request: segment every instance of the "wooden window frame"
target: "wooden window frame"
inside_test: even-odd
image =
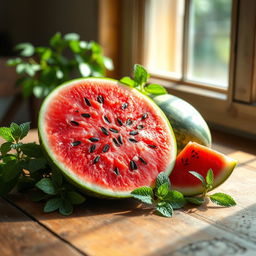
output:
[[[201,84],[183,80],[178,81],[169,77],[152,75],[151,80],[167,86],[168,92],[184,99],[189,102],[198,109],[210,125],[210,127],[221,129],[256,139],[256,36],[256,18],[255,14],[256,4],[256,0],[233,0],[232,7],[231,49],[230,49],[229,82],[228,91],[217,87],[207,88]],[[117,78],[124,76],[131,73],[134,63],[139,63],[143,64],[143,28],[145,0],[100,0],[100,5],[107,2],[109,3],[109,8],[118,1],[119,3],[118,9],[115,15],[120,24],[120,30],[116,31],[118,43],[118,47],[115,51],[119,58],[118,67],[118,73],[115,74]],[[188,19],[188,7],[191,0],[186,0],[185,10],[184,31],[183,49],[185,60],[187,57],[187,47],[186,43],[187,39]],[[107,29],[107,20],[101,21],[101,24],[105,23],[105,29],[101,25],[98,30]],[[183,59],[183,71],[186,67],[186,63]],[[101,37],[100,43],[104,42]],[[105,7],[104,12],[108,11]],[[109,56],[111,57],[118,58],[115,56]],[[100,19],[103,17],[99,15]]]

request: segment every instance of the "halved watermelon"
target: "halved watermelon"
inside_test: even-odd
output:
[[[185,148],[178,154],[174,168],[170,176],[170,181],[173,189],[177,190],[188,196],[200,194],[204,191],[202,184],[199,179],[192,175],[189,171],[195,171],[205,177],[210,167],[213,171],[214,175],[214,180],[213,189],[221,184],[229,177],[236,165],[237,161],[221,153],[209,148],[194,142],[189,142]]]
[[[161,110],[153,101],[136,90],[122,84],[115,80],[103,78],[89,78],[70,81],[55,89],[45,100],[41,108],[39,116],[39,134],[41,142],[51,162],[67,177],[75,184],[85,190],[90,191],[101,196],[114,197],[129,197],[131,191],[140,186],[149,186],[153,185],[158,174],[164,170],[168,175],[173,168],[176,157],[176,141],[170,123]]]

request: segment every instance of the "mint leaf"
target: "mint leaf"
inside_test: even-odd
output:
[[[161,199],[162,199],[168,194],[169,190],[170,184],[169,182],[166,182],[164,183],[158,187],[156,193],[158,198],[159,197]]]
[[[2,176],[4,182],[8,182],[18,177],[20,174],[21,169],[17,161],[18,160],[13,160],[9,162],[7,162],[9,163],[4,165],[4,170]]]
[[[170,203],[173,209],[179,209],[183,207],[186,203],[186,200],[181,192],[175,190],[171,190],[167,192],[169,193],[164,197],[164,201]]]
[[[127,85],[131,87],[135,87],[136,84],[134,80],[129,77],[124,77],[120,79],[120,82]]]
[[[13,136],[12,135],[11,129],[7,127],[0,127],[0,136],[4,139],[9,142],[13,142],[14,140]]]
[[[58,197],[54,197],[54,198],[48,200],[45,205],[43,211],[46,213],[52,212],[58,209],[59,209],[60,205],[61,207],[62,199]]]
[[[80,38],[79,34],[75,33],[67,33],[69,34],[65,34],[63,37],[65,40],[70,41],[76,41],[80,39]]]
[[[67,200],[63,199],[61,202],[59,209],[60,214],[67,216],[71,214],[72,214],[73,210],[73,206],[69,200]]]
[[[14,139],[17,141],[20,139],[21,133],[21,129],[19,125],[15,123],[11,123],[10,127],[11,131],[11,133]]]
[[[153,204],[153,197],[154,197],[152,188],[151,187],[143,186],[145,187],[141,187],[136,189],[131,192],[131,195],[135,198],[143,202],[144,203],[149,204]]]
[[[79,70],[82,76],[84,77],[88,77],[90,75],[91,71],[91,70],[90,66],[86,63],[82,62],[84,63],[80,63],[79,66]]]
[[[235,206],[236,204],[235,200],[230,196],[224,193],[216,193],[214,194],[209,196],[211,201],[216,204],[222,206],[228,207]]]
[[[43,156],[43,152],[42,151],[41,146],[35,143],[26,143],[21,146],[21,151],[26,155],[29,157],[37,157],[35,158],[41,157]]]
[[[205,202],[205,198],[203,197],[186,197],[186,201],[192,204],[197,205],[201,205]]]
[[[168,175],[164,172],[162,172],[158,174],[156,181],[156,189],[158,189],[162,184],[167,183],[168,183],[170,187],[170,181]]]
[[[22,62],[21,58],[11,58],[13,59],[8,59],[7,61],[7,65],[10,66],[16,66],[16,65],[21,63]]]
[[[39,158],[35,159],[30,159],[28,163],[28,167],[27,165],[28,168],[32,173],[41,169],[45,168],[47,164],[47,162],[45,158]]]
[[[49,195],[56,195],[57,193],[56,189],[51,179],[49,178],[43,178],[35,184],[36,187],[44,192]]]
[[[78,193],[74,191],[69,191],[68,193],[67,191],[67,196],[71,203],[74,204],[80,204],[84,203],[85,199],[85,197]]]
[[[25,57],[29,57],[33,55],[35,51],[34,46],[30,43],[22,43],[18,44],[15,48],[17,50],[21,50],[21,51],[20,55]]]
[[[211,169],[209,169],[206,176],[206,181],[207,185],[208,185],[212,186],[214,181],[214,177],[213,170]]]
[[[157,204],[156,208],[156,212],[161,215],[165,217],[172,217],[173,215],[173,209],[170,203],[166,202],[161,202]]]
[[[52,172],[52,177],[51,175],[52,180],[56,187],[60,187],[62,184],[63,180],[62,173],[61,175],[60,171],[54,170]]]
[[[149,77],[149,75],[144,67],[138,64],[135,64],[134,69],[134,80],[137,84],[138,85],[142,85],[146,83]]]
[[[198,172],[192,171],[190,171],[188,172],[197,178],[202,182],[203,186],[206,186],[206,182],[204,177],[200,174]]]
[[[167,93],[166,89],[162,86],[158,84],[150,84],[148,85],[144,88],[147,93],[155,95],[160,95],[165,94]]]
[[[107,68],[105,69],[112,70],[114,69],[114,67],[112,59],[111,59],[107,57],[103,56],[103,60],[104,66]]]
[[[28,133],[30,129],[30,122],[25,122],[27,123],[22,123],[20,126],[21,134],[20,135],[20,139],[22,139],[26,136],[27,136]]]
[[[11,150],[12,142],[6,142],[2,144],[0,148],[1,154],[4,156]]]

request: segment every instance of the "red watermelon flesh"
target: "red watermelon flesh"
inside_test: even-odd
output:
[[[131,191],[140,186],[152,185],[159,172],[165,171],[169,174],[173,167],[176,155],[176,142],[170,124],[161,111],[151,100],[136,90],[120,84],[116,80],[91,78],[71,81],[57,88],[46,98],[40,112],[39,121],[39,133],[43,146],[51,161],[68,177],[76,184],[84,189],[92,191],[97,194],[113,197],[128,197]]]
[[[210,168],[213,170],[214,176],[214,181],[213,188],[214,188],[223,183],[229,176],[231,174],[237,163],[237,161],[225,155],[210,148],[206,147],[194,142],[189,142],[185,148],[178,154],[174,168],[172,172],[169,177],[172,185],[172,189],[177,190],[188,196],[202,193],[204,189],[200,180],[193,175],[188,172],[191,171],[195,171],[202,175],[205,179],[207,173]]]

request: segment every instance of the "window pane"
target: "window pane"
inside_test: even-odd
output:
[[[208,83],[222,87],[227,89],[228,83],[228,72],[229,66],[230,44],[231,16],[231,10],[232,0],[191,0],[190,19],[188,45],[189,49],[188,60],[188,70],[187,79],[199,82]]]
[[[145,43],[144,48],[144,65],[148,68],[150,72],[178,77],[181,77],[181,65],[182,37],[184,9],[184,0],[145,0],[146,7],[145,20],[145,35],[144,39]]]

